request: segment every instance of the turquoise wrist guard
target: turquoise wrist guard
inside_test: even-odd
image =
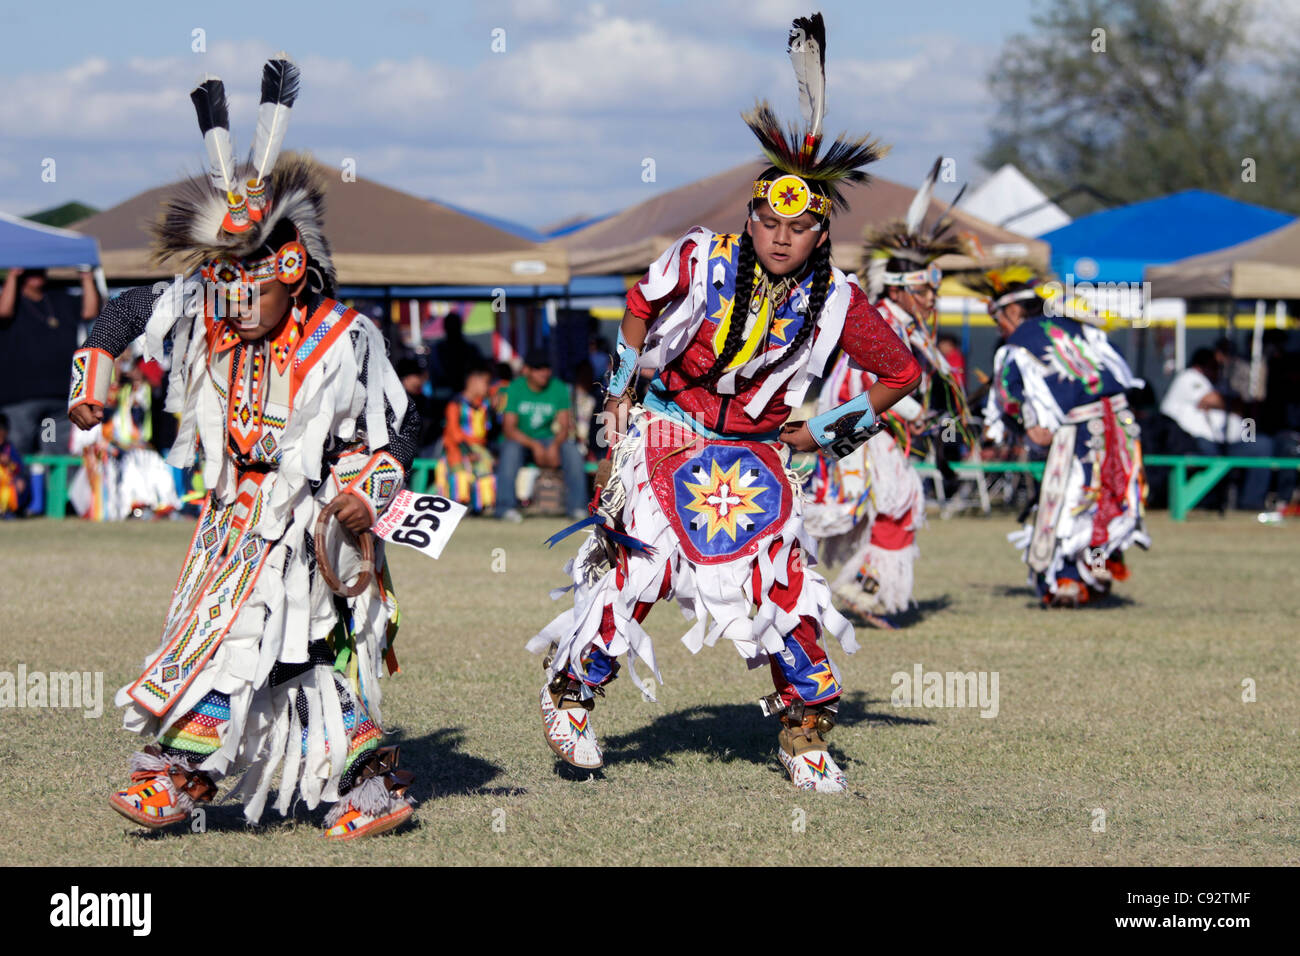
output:
[[[865,392],[844,403],[809,420],[808,426],[813,437],[824,453],[836,459],[844,457],[866,442],[876,431],[876,415]]]
[[[618,335],[616,351],[609,375],[607,394],[611,399],[622,395],[631,383],[636,372],[639,352],[627,343],[620,327]]]

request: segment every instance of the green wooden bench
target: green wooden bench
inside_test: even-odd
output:
[[[1185,521],[1187,515],[1218,482],[1234,468],[1300,469],[1300,458],[1160,455],[1144,455],[1144,466],[1171,467],[1169,510],[1172,521]],[[1011,473],[1029,473],[1040,479],[1045,462],[1024,462],[954,463],[953,467],[956,472]],[[1203,469],[1192,475],[1189,469]],[[919,467],[933,467],[919,462]]]
[[[1172,520],[1181,522],[1203,497],[1233,468],[1300,469],[1300,458],[1272,457],[1259,457],[1151,455],[1143,458],[1147,466],[1167,466],[1172,468],[1169,495],[1169,509]],[[1194,475],[1189,474],[1190,467],[1203,469]]]
[[[1146,466],[1171,467],[1169,510],[1172,521],[1183,521],[1200,500],[1233,468],[1300,469],[1300,458],[1273,457],[1265,458],[1203,456],[1150,455],[1143,458]],[[46,468],[46,516],[54,520],[62,520],[66,514],[69,470],[80,466],[82,460],[78,455],[29,455],[25,460],[28,465],[40,464]],[[954,471],[991,474],[1006,473],[1028,473],[1041,478],[1044,462],[1023,462],[953,463]],[[410,488],[417,492],[427,492],[437,460],[424,458],[413,461]],[[587,472],[596,471],[597,463],[586,463]],[[918,461],[917,467],[934,467]],[[1201,469],[1193,475],[1190,469]]]
[[[45,467],[45,515],[54,520],[61,520],[65,517],[68,501],[69,470],[79,467],[82,463],[81,456],[61,454],[38,454],[24,457],[24,462],[28,467],[39,464]]]

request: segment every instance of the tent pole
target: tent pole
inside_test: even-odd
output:
[[[1266,305],[1264,299],[1256,299],[1256,305],[1254,329],[1252,339],[1250,373],[1250,381],[1251,399],[1257,401],[1262,399],[1261,389],[1262,344],[1266,311]]]
[[[969,296],[963,296],[962,329],[962,334],[961,349],[963,360],[967,360],[970,349],[970,306],[971,300]]]
[[[1138,377],[1145,379],[1147,377],[1145,371],[1148,348],[1148,342],[1149,324],[1134,330],[1137,334],[1136,359],[1135,363]]]
[[[1176,317],[1175,338],[1175,371],[1183,371],[1186,366],[1186,311],[1185,306]]]

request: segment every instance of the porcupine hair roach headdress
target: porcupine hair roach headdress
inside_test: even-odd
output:
[[[873,303],[881,298],[887,286],[911,286],[930,285],[937,289],[943,275],[933,263],[943,255],[966,252],[967,242],[951,232],[953,221],[948,215],[965,192],[965,185],[929,230],[922,228],[942,163],[942,156],[935,162],[911,203],[904,218],[890,221],[877,228],[868,228],[865,236],[864,257],[860,272],[866,277],[868,297]]]
[[[869,183],[870,175],[860,168],[878,160],[889,150],[868,136],[851,139],[840,136],[821,154],[826,103],[825,59],[826,33],[821,13],[794,19],[787,44],[799,87],[802,124],[783,126],[766,100],[742,115],[772,166],[754,182],[753,200],[766,199],[778,215],[790,219],[810,210],[824,222],[834,212],[849,208],[840,186]]]
[[[248,160],[235,162],[224,83],[217,77],[205,77],[191,93],[207,153],[208,176],[188,179],[165,201],[162,215],[153,228],[153,249],[158,259],[175,257],[189,268],[203,265],[205,278],[213,278],[224,263],[237,272],[249,259],[260,260],[245,277],[254,282],[276,277],[291,285],[309,273],[308,286],[316,293],[331,294],[337,283],[329,245],[323,234],[324,202],[324,177],[307,155],[280,152],[291,109],[298,95],[300,70],[285,54],[279,53],[264,65],[257,128]]]

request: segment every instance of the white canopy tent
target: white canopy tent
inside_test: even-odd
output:
[[[1014,166],[1007,163],[972,190],[962,201],[961,208],[972,215],[1021,234],[1035,237],[1069,224],[1072,219]]]

